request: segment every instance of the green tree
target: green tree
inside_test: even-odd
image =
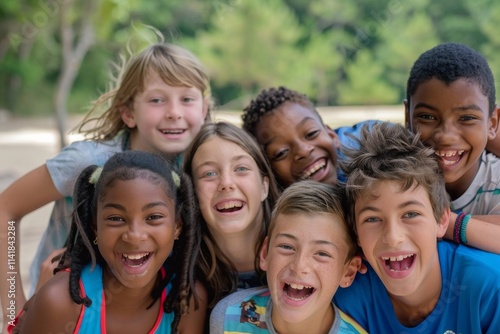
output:
[[[297,46],[303,35],[302,31],[295,17],[282,0],[241,0],[232,2],[218,9],[212,18],[211,27],[208,31],[199,33],[194,40],[188,43],[209,69],[215,85],[222,86],[239,85],[243,95],[252,94],[263,88],[280,85],[290,85],[299,90],[306,90],[309,85],[306,78],[301,77],[304,72],[303,68],[309,66],[304,60]]]

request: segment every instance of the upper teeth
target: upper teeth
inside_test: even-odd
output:
[[[142,258],[148,255],[148,253],[141,253],[139,254],[123,254],[123,256],[129,259],[135,260],[138,259]]]
[[[230,209],[236,207],[242,207],[243,205],[241,201],[231,201],[227,202],[220,204],[217,205],[217,209],[221,210],[224,209]]]
[[[442,157],[450,157],[458,155],[462,155],[464,152],[464,150],[460,150],[458,151],[436,151],[435,154]]]
[[[397,261],[401,261],[406,258],[413,256],[413,254],[409,254],[411,255],[401,255],[394,257],[382,257],[383,260]]]
[[[301,290],[305,288],[306,288],[310,289],[311,287],[310,286],[306,286],[293,283],[289,283],[290,287],[294,289]]]
[[[326,165],[325,161],[322,159],[323,160],[319,161],[312,166],[312,167],[303,173],[302,179],[306,179],[308,178],[314,173]]]

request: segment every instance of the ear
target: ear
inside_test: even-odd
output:
[[[332,138],[333,142],[334,142],[334,146],[338,149],[340,146],[340,141],[337,133],[333,130],[332,130],[330,126],[326,125],[325,124],[326,130],[330,138]]]
[[[499,124],[498,124],[500,116],[500,106],[496,105],[491,117],[490,116],[489,125],[488,136],[488,140],[492,140],[496,137],[498,130]]]
[[[448,226],[450,222],[450,209],[448,208],[446,208],[439,222],[438,223],[437,234],[437,238],[442,238],[445,234],[447,230]]]
[[[406,129],[411,130],[411,124],[410,113],[409,109],[408,100],[406,99],[404,99],[403,102],[405,110],[405,125]]]
[[[180,218],[179,217],[176,221],[176,224],[174,234],[174,239],[177,240],[179,239],[180,234],[182,231],[182,222]]]
[[[267,271],[268,267],[267,259],[268,257],[268,247],[269,239],[266,235],[266,237],[259,252],[259,263],[260,267],[263,271]]]
[[[345,288],[351,285],[358,271],[361,267],[362,261],[361,256],[357,255],[355,255],[349,262],[346,266],[344,272],[344,274],[341,279],[339,283],[339,286]]]
[[[202,116],[205,121],[207,121],[207,118],[209,114],[209,108],[211,103],[210,98],[211,97],[207,96],[203,98],[203,105]]]
[[[125,106],[120,107],[120,115],[122,120],[127,126],[127,127],[131,129],[136,127],[137,124],[135,120],[135,117],[133,109],[129,107],[124,105]]]
[[[268,196],[269,190],[269,178],[266,176],[265,175],[262,179],[261,196],[261,202],[265,200]]]

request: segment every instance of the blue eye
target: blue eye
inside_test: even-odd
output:
[[[292,246],[287,244],[281,244],[276,247],[283,249],[284,250],[294,250]]]
[[[417,212],[415,212],[411,211],[413,212],[408,212],[403,215],[404,218],[411,218],[418,217],[420,214]]]
[[[236,172],[244,172],[249,170],[249,168],[242,166],[236,168]]]
[[[209,171],[204,173],[203,172],[202,177],[212,177],[217,176],[217,173],[213,171]]]

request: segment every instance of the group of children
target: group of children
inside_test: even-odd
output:
[[[73,143],[44,165],[21,178],[0,195],[0,228],[6,232],[7,221],[15,221],[44,204],[57,200],[44,241],[48,246],[39,252],[35,268],[55,249],[66,246],[55,275],[32,296],[13,331],[24,333],[70,332],[199,333],[206,331],[210,312],[210,332],[266,333],[387,333],[459,333],[472,332],[493,333],[500,332],[499,291],[500,258],[499,231],[500,190],[498,118],[493,77],[485,58],[469,47],[452,43],[442,44],[420,55],[410,72],[405,103],[407,131],[402,125],[370,121],[334,130],[329,128],[306,96],[284,87],[265,89],[243,111],[243,129],[225,122],[210,123],[211,96],[208,77],[197,58],[182,48],[163,43],[152,46],[128,63],[118,87],[97,101],[94,110],[109,100],[112,105],[98,119],[93,140]],[[0,290],[3,310],[8,305],[4,254]],[[18,293],[17,307],[25,304],[24,294]],[[4,325],[14,322],[4,316]]]

